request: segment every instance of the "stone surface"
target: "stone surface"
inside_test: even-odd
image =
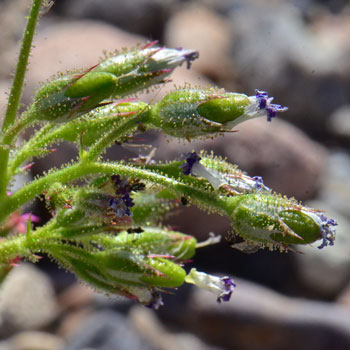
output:
[[[177,2],[176,0],[135,0],[131,1],[115,0],[105,0],[101,2],[100,0],[61,0],[58,4],[57,8],[53,10],[69,17],[84,18],[92,18],[106,21],[131,32],[138,33],[157,39],[161,38],[164,25]]]
[[[346,138],[349,142],[350,138],[350,105],[344,105],[340,107],[330,116],[328,124],[329,127],[331,132],[335,134],[337,136]]]
[[[0,306],[0,319],[1,329],[0,334],[8,334],[17,330],[27,330],[38,329],[47,325],[55,319],[58,310],[51,282],[47,276],[32,265],[28,264],[23,264],[14,268],[8,276],[1,287],[0,296],[1,301]]]
[[[165,44],[171,47],[180,47],[192,48],[198,50],[200,54],[200,59],[195,62],[194,69],[216,81],[221,80],[233,80],[233,74],[230,66],[229,53],[229,49],[231,42],[231,37],[227,20],[224,16],[219,15],[212,11],[207,7],[198,5],[198,3],[184,7],[181,11],[176,12],[169,20],[165,29]]]
[[[319,297],[331,299],[338,295],[350,279],[350,221],[340,214],[334,211],[330,205],[319,201],[314,201],[306,203],[311,206],[325,211],[325,215],[329,218],[333,218],[339,224],[335,227],[336,231],[336,238],[334,246],[325,248],[321,250],[317,249],[318,242],[312,245],[302,246],[298,246],[297,250],[303,254],[295,254],[295,258],[297,269],[297,275],[302,282],[305,288],[311,290]]]
[[[134,306],[129,315],[130,320],[136,329],[149,343],[152,349],[163,350],[220,350],[219,347],[210,346],[206,344],[197,337],[188,333],[176,333],[178,334],[171,333],[162,325],[154,312],[141,306]]]
[[[41,332],[28,331],[26,332],[22,332],[12,337],[10,341],[11,346],[11,350],[64,350],[64,341],[60,338],[52,334]]]
[[[304,21],[301,10],[292,3],[285,1],[278,2],[245,0],[236,1],[230,12],[232,37],[232,63],[237,71],[244,90],[250,90],[256,88],[269,91],[273,95],[283,104],[287,104],[290,109],[286,118],[319,137],[327,133],[326,122],[330,114],[340,106],[348,102],[350,94],[348,86],[350,81],[349,56],[348,34],[350,29],[347,14],[340,15],[328,20],[327,24],[313,28]]]
[[[327,203],[337,211],[350,219],[350,176],[349,178],[350,170],[350,154],[345,150],[337,150],[339,151],[332,152],[326,165],[326,170],[322,179],[322,190],[320,194],[320,200]]]
[[[345,349],[350,348],[350,313],[341,306],[324,302],[308,301],[303,299],[289,298],[250,282],[235,278],[237,286],[229,303],[217,304],[215,296],[209,293],[195,288],[191,304],[190,310],[187,310],[185,319],[188,327],[192,331],[203,336],[205,340],[227,348],[245,350],[257,349],[262,350],[303,350],[316,349],[320,350]]]
[[[151,349],[145,341],[137,333],[125,316],[116,312],[108,311],[102,311],[94,313],[83,322],[80,329],[70,338],[67,341],[66,350],[96,349],[101,350],[128,350],[132,349],[139,350],[146,350]]]

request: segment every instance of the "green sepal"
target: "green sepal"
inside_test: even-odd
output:
[[[234,232],[246,239],[263,244],[309,244],[321,239],[321,226],[315,219],[315,214],[309,209],[288,198],[272,194],[248,194],[239,196],[226,198],[226,209],[227,213],[231,218]]]

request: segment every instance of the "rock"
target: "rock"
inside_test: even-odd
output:
[[[58,310],[54,295],[54,290],[48,277],[31,264],[22,264],[13,269],[7,277],[1,287],[0,296],[1,301],[0,306],[0,316],[1,330],[0,334],[8,334],[17,330],[33,330],[46,326],[55,319]]]
[[[194,63],[194,69],[207,76],[215,81],[222,80],[228,81],[233,80],[232,71],[230,67],[229,51],[231,40],[227,19],[223,16],[219,15],[212,11],[207,7],[195,3],[183,8],[183,10],[174,13],[167,23],[165,31],[165,41],[168,46],[173,47],[186,47],[195,49],[199,51],[201,57]]]
[[[230,302],[218,304],[215,297],[208,292],[194,288],[193,298],[184,318],[189,329],[207,341],[216,344],[225,348],[247,350],[253,349],[266,350],[276,349],[291,350],[297,349],[304,350],[310,349],[327,350],[334,349],[335,344],[338,349],[348,349],[350,345],[350,315],[348,311],[336,304],[286,297],[261,286],[236,278],[235,281],[237,285]]]
[[[64,350],[64,341],[60,338],[52,334],[41,332],[28,331],[26,332],[22,332],[17,334],[11,338],[10,342],[11,346],[11,350]]]
[[[341,292],[337,299],[337,303],[346,307],[350,310],[350,283],[347,284],[347,285]]]
[[[170,333],[160,322],[157,318],[154,312],[141,306],[134,306],[130,312],[129,317],[131,322],[138,331],[149,343],[152,349],[163,350],[176,350],[180,349],[185,350],[220,350],[216,347],[210,346],[204,343],[197,337],[189,333],[177,333],[179,334]]]
[[[87,348],[103,350],[128,350],[132,349],[143,350],[147,350],[151,348],[148,345],[129,322],[126,317],[116,312],[108,311],[102,311],[100,312],[96,312],[86,319],[82,324],[79,330],[71,337],[67,341],[65,350],[79,350]]]
[[[297,267],[297,274],[304,287],[311,291],[319,298],[333,298],[339,294],[346,285],[350,278],[350,221],[332,209],[329,205],[318,201],[314,201],[306,203],[312,207],[324,210],[327,217],[335,219],[338,224],[336,227],[336,238],[334,246],[330,246],[320,250],[316,248],[318,244],[303,246],[296,247],[302,254],[295,254],[294,256]]]
[[[238,165],[242,170],[247,171],[250,176],[262,176],[265,184],[274,190],[288,196],[293,196],[300,200],[313,198],[319,189],[322,175],[326,165],[327,151],[319,144],[310,140],[304,133],[291,125],[281,120],[274,120],[271,124],[261,119],[256,119],[236,126],[239,132],[227,134],[223,137],[204,141],[196,141],[189,144],[184,142],[167,144],[167,141],[160,141],[156,155],[161,159],[172,159],[192,150],[214,150],[215,154],[227,157],[229,161]]]
[[[350,180],[349,176],[350,172],[350,156],[348,152],[340,150],[336,152],[332,152],[326,165],[326,171],[323,176],[322,190],[319,197],[321,201],[328,204],[337,211],[350,219]]]
[[[0,80],[0,121],[2,124],[2,120],[6,110],[8,96],[10,89],[10,81],[6,80]]]
[[[10,342],[7,340],[3,340],[5,341],[0,341],[0,350],[12,350]]]
[[[349,142],[350,138],[350,105],[346,105],[339,107],[330,117],[328,123],[329,128],[332,133],[341,138],[346,138]]]
[[[58,8],[54,9],[69,17],[84,18],[92,18],[105,21],[115,25],[127,31],[144,35],[158,39],[161,38],[164,25],[172,11],[176,2],[175,0],[135,0],[131,1],[115,0],[105,0],[102,2],[98,0],[87,0],[83,1],[75,0],[61,1]]]
[[[1,28],[0,47],[0,79],[10,79],[10,72],[14,72],[15,67],[14,66],[15,61],[12,54],[16,45],[21,38],[25,25],[25,16],[27,16],[30,4],[30,0],[7,0],[0,3],[0,24]],[[18,49],[16,49],[16,58],[18,54]]]
[[[61,310],[72,310],[82,308],[89,305],[93,303],[94,297],[94,291],[90,288],[82,284],[78,283],[74,283],[63,291],[58,297],[57,300]]]
[[[349,49],[348,40],[323,40],[326,31],[319,31],[319,35],[309,26],[304,22],[300,9],[287,1],[277,2],[244,0],[236,2],[236,6],[231,9],[231,30],[233,38],[232,45],[232,64],[236,69],[244,90],[252,90],[256,88],[270,92],[281,103],[290,107],[286,118],[300,126],[311,134],[320,136],[327,134],[326,122],[330,114],[341,105],[348,103],[350,74],[349,65]],[[349,22],[345,13],[336,17],[338,32],[343,34],[349,31]]]

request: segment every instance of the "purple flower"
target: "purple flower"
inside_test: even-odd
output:
[[[160,306],[164,305],[162,298],[160,293],[154,291],[153,293],[152,291],[152,300],[146,305],[145,306],[152,309],[157,310],[158,310]]]
[[[109,200],[109,205],[114,211],[115,215],[119,218],[125,216],[131,216],[130,207],[134,206],[132,199],[129,195],[130,194],[125,194],[123,197],[119,198],[114,197]]]
[[[278,112],[282,112],[288,110],[288,108],[277,104],[272,104],[273,97],[268,97],[268,96],[267,92],[256,89],[256,93],[257,105],[258,109],[263,110],[265,109],[267,113],[267,121],[271,122],[272,118],[276,117],[277,113]]]
[[[200,288],[211,292],[217,295],[217,302],[220,303],[223,301],[229,301],[236,285],[230,277],[226,276],[221,278],[207,274],[202,272],[198,272],[195,268],[192,268],[189,273],[185,278],[185,282],[193,284]]]
[[[317,249],[321,249],[329,244],[331,246],[335,245],[334,244],[335,237],[335,233],[334,226],[338,225],[336,221],[333,219],[329,219],[323,214],[322,213],[319,217],[321,220],[321,228],[322,244]]]
[[[194,165],[195,164],[200,162],[201,158],[196,152],[192,152],[184,155],[184,156],[186,163],[182,164],[180,167],[185,175],[190,175],[191,172]]]
[[[217,302],[220,303],[223,301],[227,302],[228,301],[229,301],[236,285],[233,280],[229,277],[225,276],[220,279],[223,283],[224,284],[224,288],[222,292],[219,295],[217,299]]]

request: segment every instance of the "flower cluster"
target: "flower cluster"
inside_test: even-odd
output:
[[[17,262],[24,258],[34,262],[39,259],[35,254],[43,252],[93,287],[106,293],[124,296],[156,309],[163,304],[160,293],[177,288],[187,282],[215,293],[218,303],[229,301],[236,285],[230,277],[216,277],[193,269],[187,274],[183,267],[201,247],[218,242],[218,238],[212,236],[206,241],[198,243],[194,237],[167,229],[162,223],[166,215],[181,202],[185,205],[190,202],[205,210],[227,216],[231,220],[234,232],[245,240],[238,246],[252,251],[263,246],[288,250],[291,244],[308,244],[322,239],[320,248],[334,244],[336,222],[317,211],[274,193],[259,176],[250,177],[237,167],[218,157],[196,152],[187,153],[181,161],[158,163],[151,160],[154,150],[148,156],[120,161],[106,161],[102,156],[107,148],[115,144],[122,145],[133,139],[135,132],[143,132],[150,128],[159,129],[165,134],[189,141],[195,138],[209,138],[229,132],[241,123],[254,118],[266,117],[269,122],[280,112],[288,109],[273,102],[266,92],[257,90],[254,97],[213,88],[182,88],[169,93],[157,103],[147,104],[127,97],[157,84],[163,84],[176,67],[186,64],[188,69],[198,56],[198,51],[178,48],[159,47],[153,42],[132,50],[109,55],[91,68],[62,74],[42,86],[35,95],[32,104],[23,113],[19,114],[20,97],[36,24],[43,4],[42,0],[33,0],[31,10],[0,136],[0,283]],[[79,150],[77,159],[59,169],[54,168],[25,184],[13,194],[8,195],[16,175],[31,168],[34,159],[52,153],[52,145],[63,141],[74,143]],[[43,194],[53,217],[44,226],[32,228],[31,223],[39,220],[34,215],[18,213],[24,206]],[[24,145],[17,141],[20,133],[36,122],[41,125]]]

